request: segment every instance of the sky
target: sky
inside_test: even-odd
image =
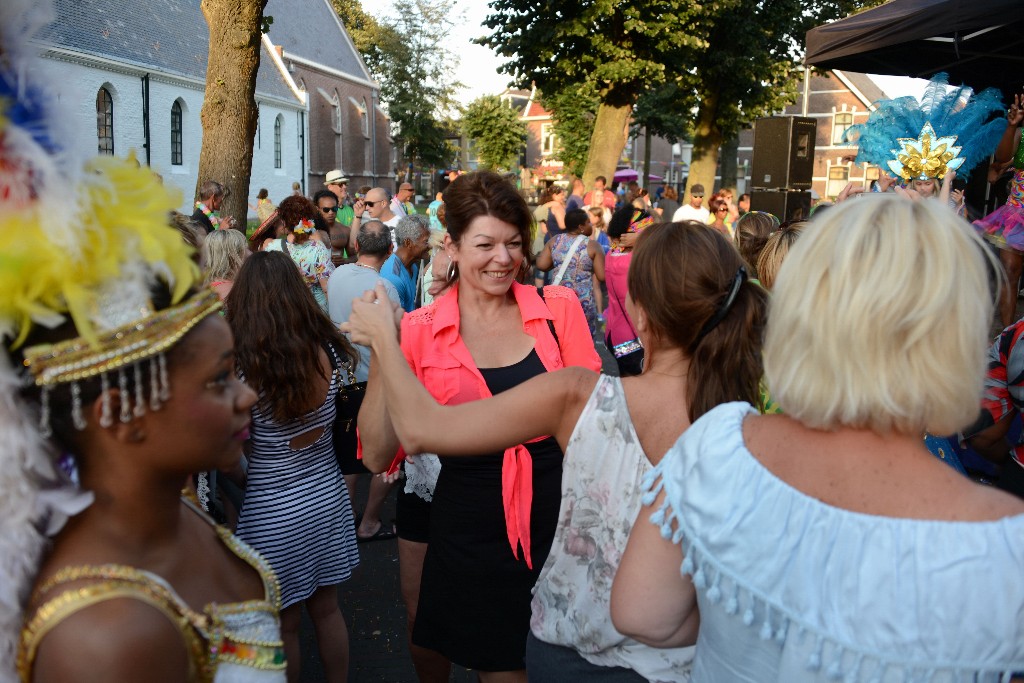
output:
[[[456,77],[466,86],[457,97],[460,104],[465,105],[483,94],[498,94],[506,88],[510,78],[497,72],[503,61],[489,48],[471,43],[473,39],[487,34],[489,30],[482,24],[489,11],[487,0],[450,0],[452,11],[450,15],[455,23],[445,43],[446,48],[452,56],[460,59]],[[910,95],[920,97],[927,81],[902,77],[882,76],[871,76],[888,97]],[[393,12],[392,0],[380,0],[372,5],[364,4],[366,11],[377,16],[387,16]]]

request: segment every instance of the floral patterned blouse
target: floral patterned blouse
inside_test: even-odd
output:
[[[318,241],[311,239],[299,245],[293,244],[288,244],[282,239],[275,239],[265,247],[264,251],[285,251],[297,265],[303,277],[321,308],[327,313],[327,302],[326,293],[320,285],[320,279],[329,277],[335,269],[331,257],[331,251]],[[287,250],[282,249],[287,244]]]
[[[579,419],[565,453],[562,482],[562,501],[554,541],[537,583],[532,604],[531,630],[543,642],[575,649],[587,660],[595,665],[631,668],[651,681],[689,682],[694,647],[657,649],[645,646],[618,633],[612,624],[609,605],[612,584],[633,525],[641,506],[641,481],[652,467],[632,426],[620,378],[601,375]]]

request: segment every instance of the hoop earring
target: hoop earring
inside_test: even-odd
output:
[[[446,277],[446,282],[449,284],[453,283],[458,276],[458,268],[456,262],[451,261],[447,270]]]

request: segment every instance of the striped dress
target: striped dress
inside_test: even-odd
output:
[[[318,587],[338,584],[349,577],[359,562],[352,508],[344,481],[335,457],[331,430],[336,414],[336,395],[342,378],[335,369],[325,402],[301,418],[282,425],[275,422],[269,412],[262,409],[260,400],[252,410],[251,444],[246,493],[237,528],[236,535],[257,550],[270,564],[279,579],[283,607],[307,600]],[[289,445],[291,438],[322,427],[324,433],[313,445],[293,451]]]

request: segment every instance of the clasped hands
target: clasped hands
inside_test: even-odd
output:
[[[399,337],[400,325],[404,312],[400,305],[391,300],[384,285],[379,282],[374,289],[366,291],[352,302],[352,311],[348,320],[340,326],[341,331],[349,335],[352,342],[365,346],[371,347],[374,341],[382,341],[389,338],[394,339]]]

